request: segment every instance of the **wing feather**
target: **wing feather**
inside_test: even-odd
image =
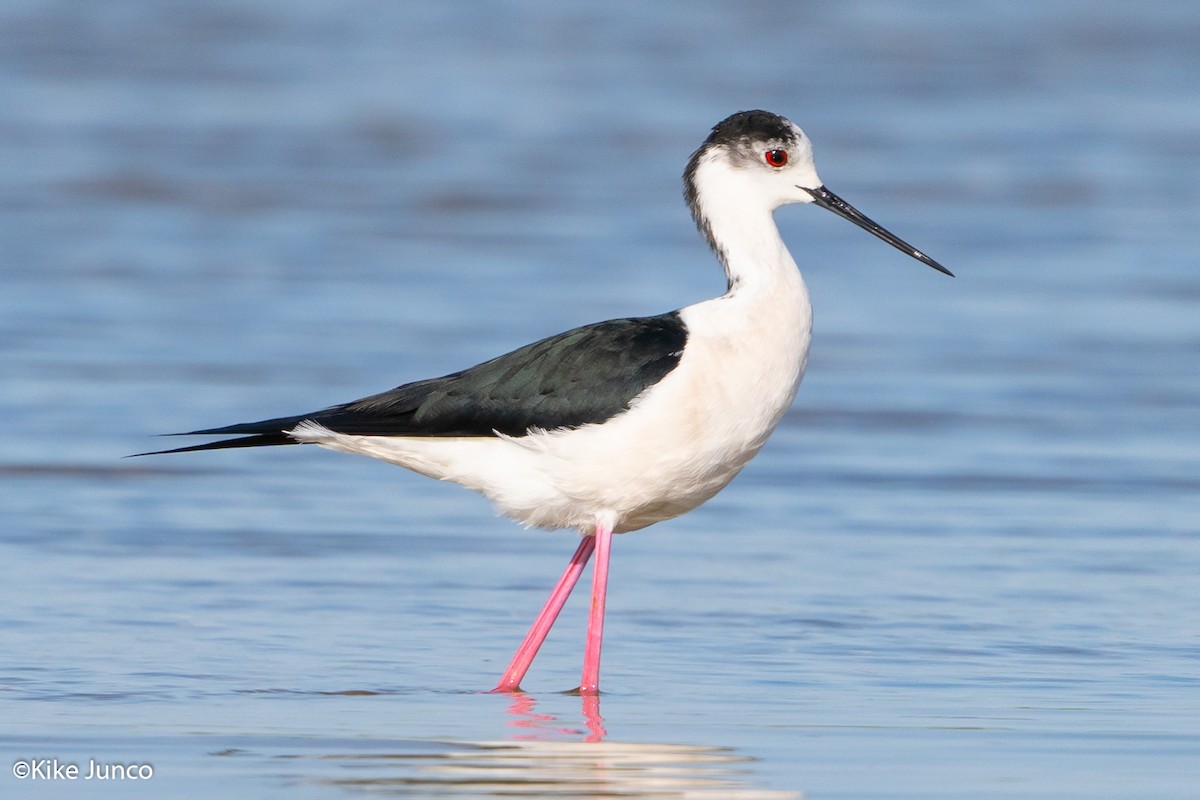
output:
[[[635,398],[677,367],[688,336],[678,311],[657,316],[612,320],[581,327],[533,343],[463,371],[406,384],[390,390],[312,413],[188,432],[180,435],[227,435],[244,437],[158,452],[174,452],[296,443],[284,433],[308,419],[334,431],[355,435],[396,436],[522,436],[532,429],[572,428],[604,421],[628,409]]]

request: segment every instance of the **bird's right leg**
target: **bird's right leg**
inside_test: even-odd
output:
[[[521,682],[594,551],[596,544],[595,536],[584,536],[567,567],[533,624],[493,692],[517,692]]]

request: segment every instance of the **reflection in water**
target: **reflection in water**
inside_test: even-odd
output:
[[[599,696],[594,694],[582,695],[582,708],[586,731],[561,725],[555,716],[535,712],[536,701],[532,696],[524,692],[515,692],[513,696],[513,702],[506,711],[516,718],[509,723],[514,727],[528,729],[529,733],[519,736],[513,736],[514,740],[533,740],[546,739],[548,734],[586,735],[585,742],[599,742],[607,735],[599,709]]]
[[[598,696],[583,696],[583,728],[566,726],[552,715],[535,712],[536,699],[519,691],[508,710],[522,734],[504,742],[448,742],[431,750],[425,742],[405,752],[329,754],[321,760],[337,762],[339,776],[319,781],[339,788],[403,796],[474,797],[628,797],[796,800],[801,794],[756,788],[748,783],[754,777],[747,766],[754,760],[725,747],[651,743],[622,743],[605,741]],[[551,739],[564,736],[584,736],[582,741]]]
[[[348,789],[360,788],[373,794],[390,793],[401,796],[512,797],[561,797],[565,796],[612,797],[762,798],[800,798],[801,794],[753,788],[745,782],[751,777],[744,765],[752,760],[726,748],[666,744],[563,741],[518,741],[510,742],[453,742],[436,752],[330,755],[325,758],[341,761],[340,765],[356,776],[330,779],[322,782]]]

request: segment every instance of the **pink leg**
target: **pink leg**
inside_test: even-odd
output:
[[[596,544],[596,537],[584,536],[571,560],[533,624],[493,692],[518,692],[520,684],[591,556]]]
[[[584,695],[599,694],[599,672],[605,609],[611,539],[612,535],[611,528],[603,524],[598,524],[594,535],[596,555],[594,567],[592,598],[585,649],[584,665],[579,690]]]

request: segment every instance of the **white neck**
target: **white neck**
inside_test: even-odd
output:
[[[727,275],[729,295],[747,293],[768,297],[782,291],[795,297],[802,305],[807,306],[807,294],[795,262],[783,241],[773,218],[773,208],[765,203],[761,193],[730,170],[707,164],[696,172],[693,211],[697,224],[708,239]],[[787,303],[788,298],[780,297],[774,302]]]

